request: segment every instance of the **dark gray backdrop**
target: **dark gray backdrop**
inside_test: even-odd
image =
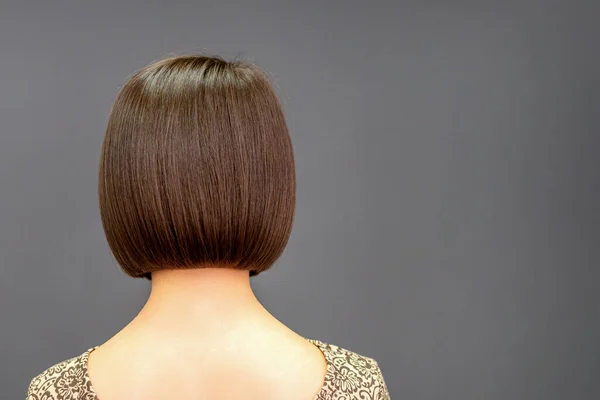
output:
[[[331,342],[379,360],[393,399],[599,399],[600,391],[599,245],[600,159],[598,2],[568,1],[388,1],[103,1],[0,1],[0,398],[22,399],[30,378],[48,366],[106,340],[134,316],[148,295],[149,282],[125,278],[117,268],[105,243],[97,209],[97,164],[107,116],[119,85],[137,68],[171,53],[202,51],[253,60],[271,73],[286,110],[296,153],[298,181],[297,219],[288,249],[273,270],[253,280],[258,296],[277,317],[301,334]]]

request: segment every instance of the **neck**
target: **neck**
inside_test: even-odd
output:
[[[174,305],[186,308],[195,308],[205,306],[236,305],[243,306],[249,301],[257,301],[250,284],[249,271],[229,268],[198,268],[194,269],[174,270],[162,270],[152,274],[152,288],[149,302],[159,301],[161,305],[166,306]]]
[[[149,324],[162,329],[196,331],[198,327],[204,332],[213,330],[217,331],[228,326],[235,326],[248,321],[254,320],[258,317],[271,317],[258,300],[252,290],[248,271],[228,268],[199,268],[183,270],[165,270],[152,273],[152,286],[151,293],[146,304],[136,319],[137,323],[145,326]]]

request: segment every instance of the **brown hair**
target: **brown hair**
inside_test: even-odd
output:
[[[239,61],[226,61],[218,57],[187,55],[165,59],[151,64],[133,75],[122,88],[112,108],[101,153],[99,177],[99,199],[102,222],[110,248],[121,267],[129,276],[150,278],[152,270],[221,267],[249,270],[251,275],[256,275],[270,267],[282,253],[289,238],[294,218],[296,186],[293,151],[282,109],[265,73],[252,64]]]

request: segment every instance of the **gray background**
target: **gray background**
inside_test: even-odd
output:
[[[107,250],[97,208],[97,166],[108,111],[119,87],[132,72],[151,61],[175,53],[204,51],[254,61],[271,73],[285,107],[296,152],[298,183],[297,217],[289,247],[273,269],[252,281],[260,299],[278,318],[303,335],[333,343],[379,360],[393,399],[598,399],[600,395],[600,248],[600,183],[599,6],[593,1],[400,2],[312,1],[105,1],[24,1],[0,4],[0,386],[3,399],[23,398],[29,380],[48,366],[106,340],[134,317],[149,292],[149,282],[124,278]]]

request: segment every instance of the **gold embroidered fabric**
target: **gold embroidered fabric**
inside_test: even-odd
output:
[[[307,339],[322,351],[327,361],[327,370],[323,386],[313,400],[390,400],[390,396],[378,364],[374,359],[366,357],[340,347],[313,339]],[[63,361],[47,369],[32,380],[29,387],[26,400],[99,400],[93,389],[87,370],[87,364],[89,353],[94,350],[91,348],[79,356]]]

